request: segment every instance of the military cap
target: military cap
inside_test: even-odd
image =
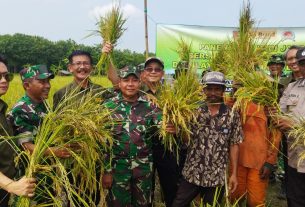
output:
[[[134,75],[138,78],[140,78],[140,74],[137,69],[136,67],[132,66],[127,66],[125,67],[121,69],[120,69],[119,73],[119,77],[121,78],[125,78],[129,76],[130,75]]]
[[[267,65],[268,66],[272,64],[283,64],[281,65],[285,66],[285,63],[284,58],[282,54],[275,54],[270,57],[268,62]]]
[[[46,66],[47,65],[35,65],[24,69],[20,71],[20,75],[22,80],[23,81],[27,79],[35,78],[36,79],[48,79],[46,78],[52,79],[54,78],[54,74],[49,71],[48,70]]]
[[[144,71],[145,67],[144,68],[145,63],[142,63],[138,65],[137,68],[137,72],[141,73],[142,72]]]

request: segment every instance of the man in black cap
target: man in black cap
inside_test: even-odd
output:
[[[298,50],[302,48],[301,46],[293,45],[289,47],[284,54],[284,59],[288,68],[292,71],[292,73],[288,75],[287,80],[288,84],[297,80],[303,76],[301,72],[297,63],[296,54]]]
[[[297,51],[302,48],[301,46],[293,45],[286,50],[286,51],[283,56],[287,66],[292,72],[285,79],[285,87],[287,87],[289,83],[295,82],[297,80],[303,77],[303,76],[300,70],[297,62],[296,55]],[[281,199],[286,199],[286,186],[287,180],[286,182],[288,164],[287,153],[287,139],[285,135],[283,134],[281,142],[281,148],[282,154],[280,155],[282,158],[283,162],[284,174],[280,177],[281,183],[281,188],[277,196]]]
[[[293,122],[291,119],[280,117],[276,123],[278,128],[283,132],[284,132],[287,138],[288,150],[288,155],[287,184],[287,199],[289,207],[305,207],[305,160],[301,157],[305,150],[305,147],[303,143],[299,143],[294,146],[296,138],[292,136],[289,136],[289,132],[292,128],[295,122],[305,118],[305,109],[304,105],[305,101],[305,79],[301,78],[296,81],[289,84],[280,100],[281,111],[286,114],[296,118]],[[305,48],[302,48],[297,51],[296,56],[298,67],[304,78],[305,73]]]
[[[239,148],[238,144],[243,140],[240,116],[237,112],[232,112],[230,108],[224,104],[223,95],[225,91],[225,78],[223,74],[219,72],[207,72],[203,78],[202,83],[206,85],[204,92],[207,98],[206,103],[199,107],[196,120],[190,127],[192,134],[192,142],[188,148],[187,156],[184,167],[182,172],[183,178],[174,201],[172,207],[187,207],[191,202],[199,193],[203,198],[203,205],[218,206],[222,199],[224,191],[225,177],[229,157],[232,171],[229,181],[229,191],[234,192],[237,186],[237,167]]]

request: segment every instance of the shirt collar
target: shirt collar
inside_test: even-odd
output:
[[[0,101],[0,111],[4,113],[4,115],[6,111],[8,106],[1,98]]]
[[[136,102],[148,102],[148,101],[145,96],[141,95],[141,93],[139,93],[138,92],[139,96]],[[124,102],[124,100],[121,92],[118,93],[118,94],[114,99],[120,102]]]

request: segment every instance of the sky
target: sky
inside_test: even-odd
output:
[[[92,31],[97,29],[96,23],[99,16],[103,16],[111,7],[114,1],[110,0],[0,0],[0,35],[9,34],[20,33],[40,36],[53,41],[72,39],[81,44],[89,45],[100,44],[103,40],[98,36],[93,36],[87,37]],[[210,26],[219,26],[234,27],[238,25],[239,14],[243,4],[243,0],[147,0],[148,4],[148,10],[149,50],[155,53],[156,37],[156,28],[157,24],[180,24]],[[262,27],[305,27],[304,11],[305,5],[305,0],[251,0],[252,16]],[[119,41],[117,49],[128,49],[132,51],[141,52],[145,52],[144,23],[144,0],[121,0],[120,3],[123,13],[127,19],[126,26],[127,30]]]

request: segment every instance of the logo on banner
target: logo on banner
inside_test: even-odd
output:
[[[290,40],[295,41],[295,33],[291,31],[284,31],[282,34],[282,40]]]

